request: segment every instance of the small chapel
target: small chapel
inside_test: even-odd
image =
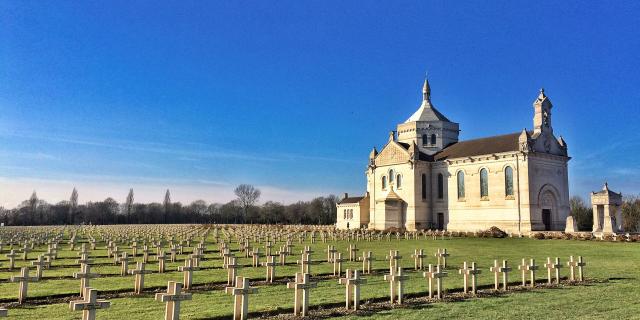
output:
[[[567,145],[563,138],[555,136],[552,124],[552,104],[542,88],[533,103],[533,129],[519,132],[464,141],[459,140],[459,124],[450,120],[433,105],[429,80],[424,80],[422,104],[410,117],[389,134],[387,142],[379,151],[374,147],[369,156],[366,172],[366,192],[361,196],[345,195],[337,205],[337,228],[386,230],[390,229],[417,230],[482,231],[494,226],[511,233],[522,234],[532,231],[564,230],[567,217],[570,213],[568,179],[568,156]]]

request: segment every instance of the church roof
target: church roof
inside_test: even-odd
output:
[[[340,202],[339,200],[338,204],[357,203],[363,199],[364,199],[364,196],[360,196],[358,197],[351,197],[343,198]]]
[[[430,86],[428,80],[425,79],[423,87],[423,100],[421,105],[417,111],[408,119],[404,123],[419,121],[439,121],[452,122],[438,111],[431,103],[430,95],[431,91]]]
[[[519,138],[521,131],[516,133],[496,136],[458,142],[450,145],[434,155],[434,160],[438,161],[448,159],[482,155],[506,152],[519,150]]]
[[[442,114],[428,101],[424,101],[420,107],[410,118],[405,121],[405,123],[419,121],[439,121],[452,122]]]

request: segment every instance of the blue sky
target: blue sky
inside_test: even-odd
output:
[[[412,114],[419,105],[424,74],[428,70],[434,103],[448,118],[460,123],[462,139],[514,132],[532,127],[532,102],[542,86],[554,104],[553,119],[555,133],[566,138],[570,154],[570,192],[585,197],[608,179],[611,187],[624,193],[640,193],[639,126],[640,76],[640,1],[587,2],[571,1],[468,1],[394,1],[390,3],[371,1],[128,1],[90,2],[2,1],[0,5],[0,206],[12,207],[34,190],[50,203],[68,198],[74,185],[78,187],[81,201],[100,200],[110,196],[122,202],[131,186],[138,201],[161,201],[166,188],[171,188],[174,200],[187,202],[200,198],[209,201],[230,201],[234,185],[251,182],[264,190],[263,200],[293,201],[331,193],[362,193],[365,187],[364,170],[370,148],[384,145],[389,131]]]

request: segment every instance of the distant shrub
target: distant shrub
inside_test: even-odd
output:
[[[507,237],[507,233],[495,226],[493,226],[487,231],[489,231],[489,235],[494,238],[503,238]]]
[[[537,232],[539,233],[534,233],[532,236],[532,238],[540,240],[544,240],[545,239],[545,235],[542,233],[541,233]]]

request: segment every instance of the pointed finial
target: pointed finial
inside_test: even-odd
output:
[[[430,101],[430,97],[431,91],[428,79],[425,77],[424,83],[423,86],[423,101]]]
[[[538,100],[544,100],[545,97],[546,99],[546,97],[545,93],[544,88],[540,88],[539,93]]]
[[[608,183],[606,182],[605,181],[603,189],[604,191],[608,191],[609,190],[608,187]]]

